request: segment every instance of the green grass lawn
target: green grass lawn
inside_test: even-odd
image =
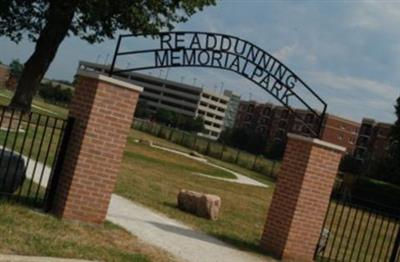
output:
[[[237,184],[194,175],[190,173],[202,168],[197,161],[171,153],[152,148],[146,145],[132,142],[138,137],[138,132],[134,130],[130,135],[120,174],[116,186],[115,192],[134,201],[138,202],[192,226],[198,229],[245,250],[258,251],[258,243],[261,236],[273,190],[273,183],[265,177],[261,181],[272,187],[266,188]],[[206,193],[219,195],[223,201],[219,220],[211,221],[180,211],[176,205],[176,199],[179,189],[188,189]],[[236,167],[230,166],[233,170],[240,171]]]
[[[32,104],[32,111],[35,112],[42,114],[53,116],[55,117],[66,118],[68,114],[68,109],[64,107],[62,107],[45,102],[42,98],[38,97],[35,97]],[[8,105],[12,97],[13,93],[13,92],[4,88],[0,88],[0,105],[4,105],[2,106]]]
[[[34,161],[38,161],[45,164],[50,167],[53,163],[61,133],[61,120],[57,124],[59,128],[53,128],[54,124],[50,124],[47,126],[41,125],[37,125],[35,121],[28,126],[28,122],[22,122],[19,128],[24,130],[24,132],[16,132],[15,128],[8,131],[4,130],[0,130],[0,145],[5,146],[8,150],[12,150],[19,153],[22,152],[24,156],[31,157]],[[2,150],[0,148],[0,155]]]
[[[146,163],[151,164],[156,164],[164,167],[165,169],[176,170],[180,172],[193,173],[201,173],[209,175],[218,177],[235,179],[235,177],[232,173],[216,168],[210,166],[205,164],[198,161],[187,161],[187,157],[178,155],[168,152],[150,147],[142,144],[135,145],[140,151],[140,152],[132,150],[133,151],[126,151],[124,154],[125,160],[133,162],[139,160]]]
[[[143,131],[141,136],[145,136],[144,133],[148,134],[148,138],[161,145],[185,152],[194,150],[217,160],[221,160],[227,163],[233,163],[238,166],[263,174],[269,175],[271,177],[276,177],[280,166],[280,161],[272,161],[262,156],[258,156],[227,146],[225,146],[216,141],[211,141],[205,138],[184,132],[180,130],[170,128],[154,123],[147,122],[140,119],[136,119],[133,125],[135,129]]]
[[[181,152],[188,153],[192,152],[193,150],[174,143],[165,139],[157,137],[147,133],[134,129],[132,129],[130,137],[128,139],[128,143],[132,144],[135,139],[140,139],[149,141],[153,141],[154,144],[179,151]],[[262,173],[256,172],[243,167],[237,165],[233,163],[226,162],[219,159],[208,156],[204,156],[210,162],[229,169],[252,178],[258,181],[264,183],[269,184],[274,180]],[[280,166],[280,163],[276,163],[277,167],[274,169],[278,170]]]
[[[91,225],[74,222],[61,221],[52,216],[34,211],[28,208],[13,204],[0,202],[0,254],[12,254],[34,256],[44,256],[70,258],[84,259],[102,261],[138,261],[142,262],[147,261],[173,261],[173,258],[165,252],[141,242],[138,239],[116,225],[107,222],[102,226]]]
[[[385,217],[357,208],[351,208],[335,201],[333,201],[330,206],[325,226],[330,232],[325,252],[319,260],[323,261],[328,258],[332,261],[387,261],[393,249],[394,241],[400,226],[398,219]]]

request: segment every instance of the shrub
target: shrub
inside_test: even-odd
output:
[[[54,86],[49,82],[50,83],[43,84],[40,86],[39,91],[39,95],[44,99],[47,101],[55,103],[65,104],[69,104],[71,101],[73,94],[73,93],[72,89],[68,88],[63,88],[59,85]]]

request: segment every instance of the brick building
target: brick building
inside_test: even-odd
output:
[[[0,65],[0,87],[5,87],[7,80],[9,79],[10,73],[9,67],[5,65],[1,64]]]
[[[375,122],[376,121],[372,119],[364,118],[361,125],[358,138],[356,144],[355,154],[354,152],[355,157],[361,160],[372,158],[379,156],[385,155],[389,146],[390,138],[389,140],[390,131],[392,126],[391,124]]]
[[[309,129],[304,126],[304,122],[311,126],[317,127],[319,123],[313,114],[307,110],[297,109],[295,111],[297,117],[286,108],[282,106],[275,106],[270,103],[261,104],[254,101],[241,101],[235,124],[235,128],[245,128],[254,130],[265,135],[269,141],[285,141],[288,132],[307,136],[311,136]],[[355,151],[358,134],[360,127],[359,123],[330,114],[326,114],[321,132],[321,139],[325,141],[345,147],[350,155]]]

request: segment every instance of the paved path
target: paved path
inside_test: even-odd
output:
[[[196,262],[251,262],[274,261],[260,255],[240,251],[224,243],[219,240],[204,233],[196,231],[189,227],[181,223],[133,202],[114,194],[112,197],[108,211],[107,220],[112,222],[121,226],[144,241],[168,251],[168,252],[185,261]]]
[[[164,147],[157,145],[151,144],[151,147],[170,152],[176,154],[184,156],[197,161],[203,162],[203,163],[208,165],[228,172],[236,176],[236,179],[232,179],[213,176],[212,176],[205,174],[193,172],[192,174],[197,175],[199,175],[214,179],[222,180],[230,182],[243,184],[257,186],[268,188],[268,185],[259,182],[255,180],[226,168],[217,165],[209,162],[207,159],[202,158],[193,156],[187,153]]]
[[[84,262],[89,260],[68,259],[59,258],[45,257],[22,256],[16,255],[1,255],[0,253],[0,262]]]

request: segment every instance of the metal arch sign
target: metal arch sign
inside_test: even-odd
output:
[[[120,35],[117,44],[109,74],[119,74],[134,71],[159,68],[180,67],[201,67],[222,69],[235,72],[249,80],[266,91],[292,112],[307,128],[314,137],[319,137],[325,114],[327,105],[310,87],[280,61],[267,52],[255,45],[247,41],[234,36],[224,34],[204,32],[180,31],[175,32],[163,32],[152,36],[159,37],[159,44],[158,48],[154,48],[134,51],[120,51],[121,43],[125,38],[145,36],[146,35]],[[152,58],[147,64],[124,69],[116,69],[117,58],[130,55],[142,55],[144,54],[150,55]],[[315,116],[318,122],[317,125],[306,123],[295,111],[289,104],[293,100],[302,105],[311,113]],[[315,110],[309,102],[306,102],[306,97],[315,99],[313,104],[317,103],[323,110]]]

